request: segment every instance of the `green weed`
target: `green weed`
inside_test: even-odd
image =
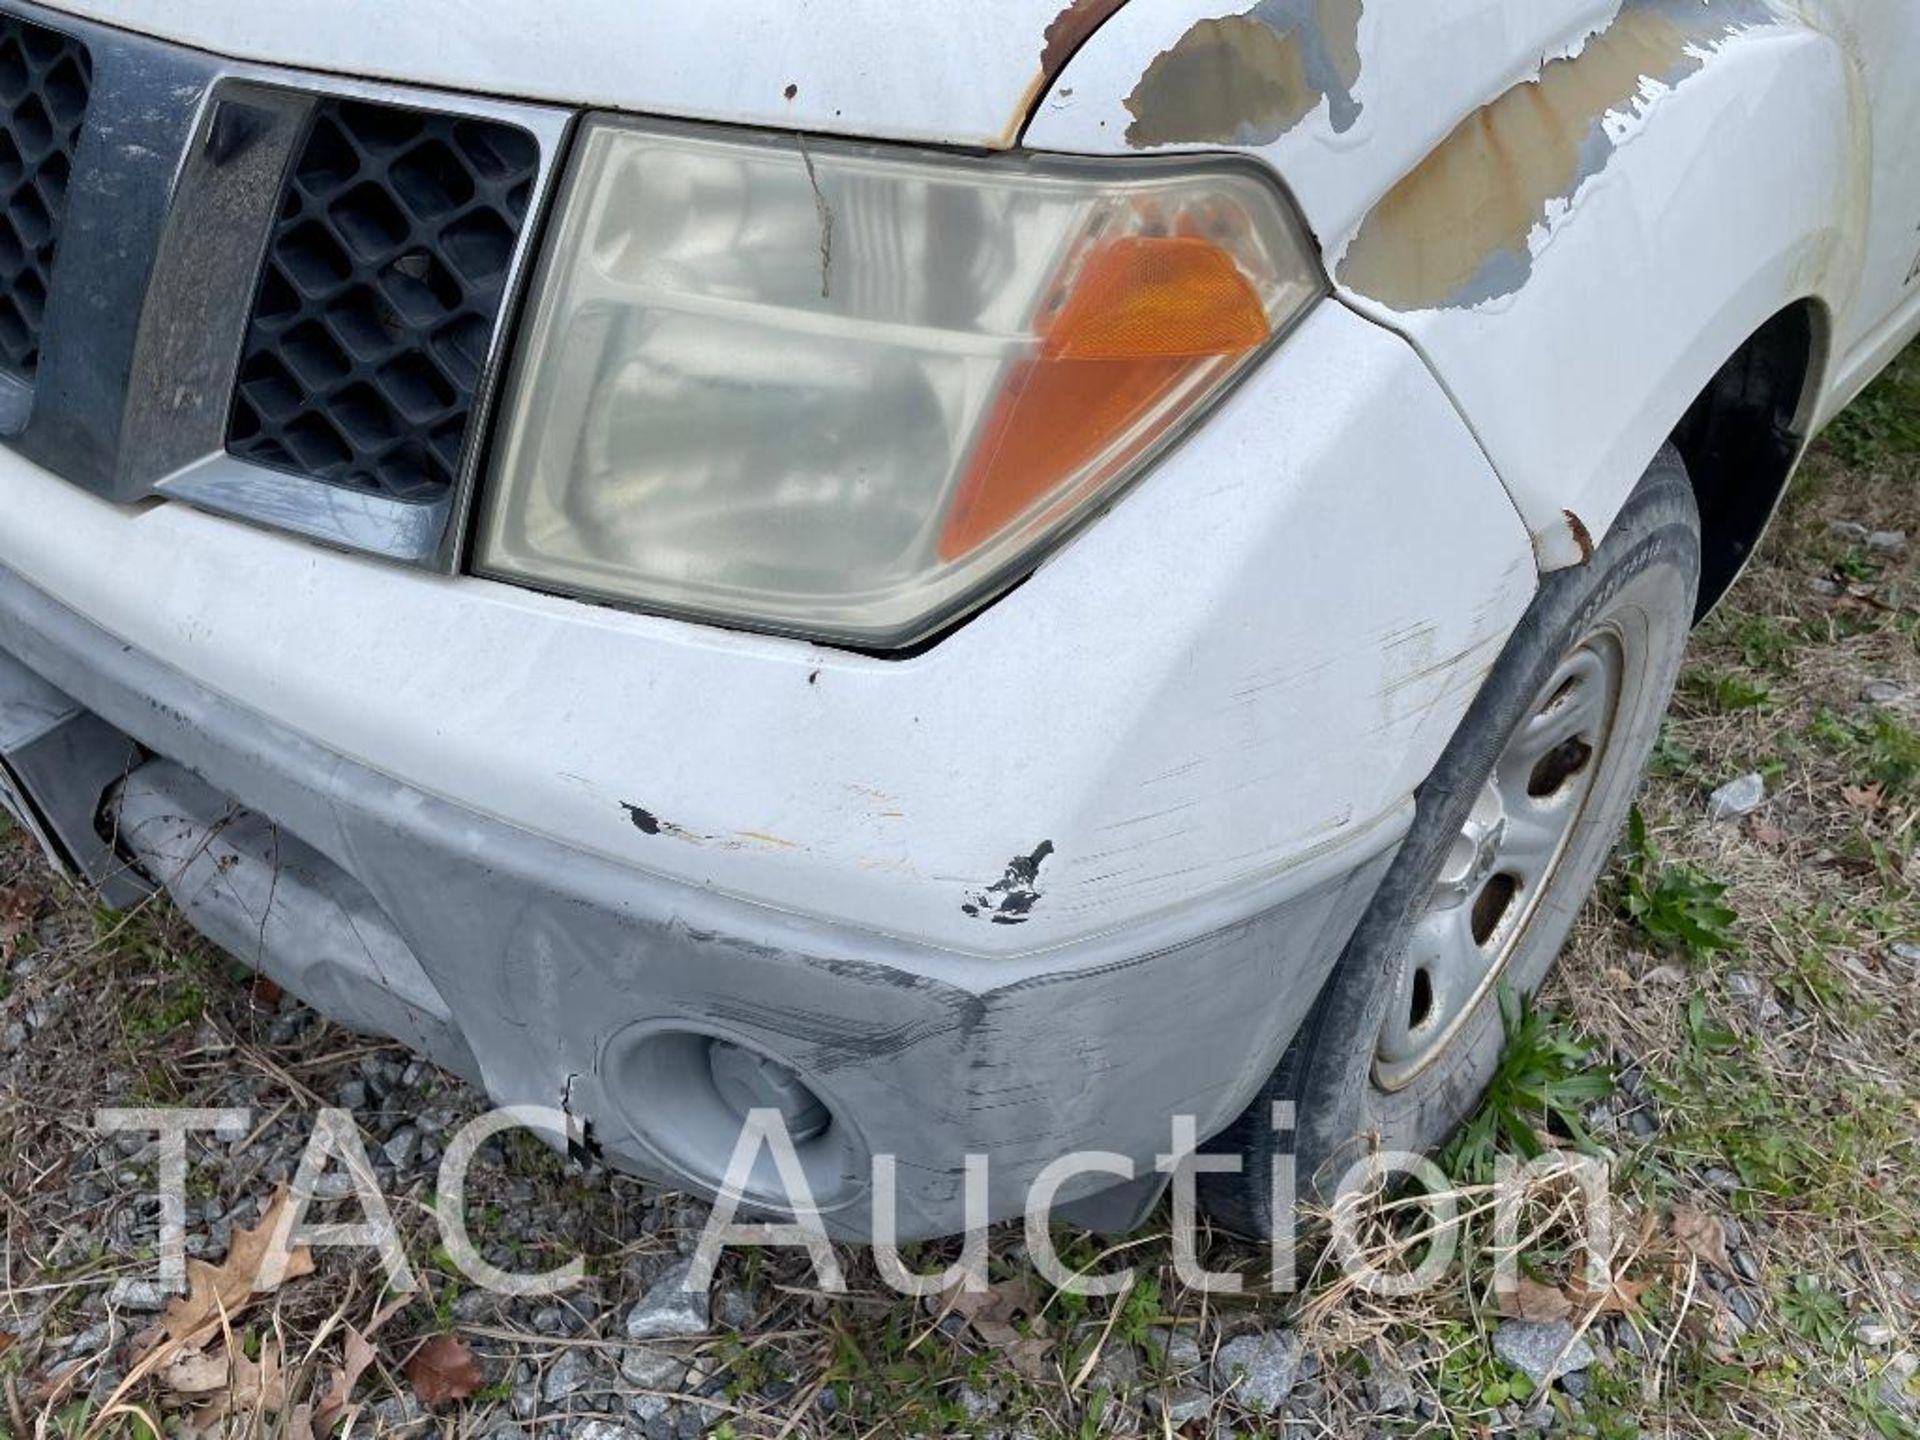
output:
[[[1739,949],[1732,928],[1738,913],[1724,901],[1727,887],[1691,866],[1666,863],[1649,837],[1643,813],[1635,806],[1629,817],[1626,866],[1621,898],[1621,911],[1659,947],[1683,953],[1696,961]]]
[[[1614,1092],[1612,1071],[1589,1064],[1591,1046],[1555,1014],[1518,999],[1505,987],[1499,996],[1507,1042],[1497,1071],[1478,1111],[1442,1153],[1442,1168],[1458,1183],[1485,1184],[1494,1178],[1496,1157],[1503,1144],[1527,1160],[1545,1152],[1538,1132],[1556,1130],[1582,1148],[1592,1148],[1581,1114],[1587,1107]]]

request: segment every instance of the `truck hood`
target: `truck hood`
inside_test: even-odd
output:
[[[762,126],[996,148],[1014,144],[1036,97],[1082,39],[1123,0],[486,0],[55,0],[61,11],[236,58],[508,97]]]

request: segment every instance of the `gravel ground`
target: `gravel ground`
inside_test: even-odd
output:
[[[509,1300],[469,1286],[446,1259],[430,1215],[441,1154],[481,1097],[404,1052],[345,1033],[208,950],[165,905],[109,916],[59,887],[18,832],[0,839],[0,1175],[6,1292],[0,1299],[0,1435],[388,1433],[547,1437],[1268,1434],[1920,1435],[1920,1200],[1913,1169],[1920,1124],[1920,905],[1914,894],[1920,759],[1920,490],[1920,359],[1913,353],[1814,454],[1755,573],[1700,634],[1643,803],[1644,823],[1597,896],[1542,1006],[1516,1022],[1512,1056],[1484,1112],[1443,1158],[1463,1197],[1481,1197],[1494,1139],[1612,1163],[1618,1242],[1599,1287],[1570,1281],[1567,1213],[1550,1199],[1528,1217],[1520,1291],[1496,1286],[1485,1225],[1471,1218],[1443,1284],[1405,1301],[1370,1295],[1312,1260],[1303,1293],[1284,1299],[1194,1295],[1176,1281],[1161,1217],[1125,1246],[1062,1233],[1069,1265],[1136,1267],[1133,1287],[1111,1300],[1056,1294],[1032,1275],[1017,1229],[996,1232],[986,1302],[905,1301],[885,1289],[866,1253],[840,1253],[852,1294],[824,1296],[801,1253],[730,1252],[707,1295],[689,1299],[676,1284],[708,1213],[700,1202],[560,1157],[521,1134],[488,1145],[469,1178],[468,1213],[485,1259],[524,1272],[585,1256],[583,1279],[558,1296]],[[330,1250],[265,1294],[240,1297],[200,1350],[222,1361],[216,1379],[143,1366],[168,1297],[155,1283],[157,1143],[94,1127],[102,1105],[244,1108],[246,1134],[189,1141],[187,1253],[214,1266],[245,1245],[328,1107],[352,1112],[418,1278],[417,1293],[394,1300],[370,1251]],[[1209,1236],[1208,1266],[1258,1270],[1261,1253]],[[908,1251],[930,1270],[959,1253],[951,1244]],[[1382,1211],[1366,1232],[1392,1250],[1392,1215]]]

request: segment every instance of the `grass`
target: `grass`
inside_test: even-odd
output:
[[[1123,1243],[1062,1231],[1055,1238],[1068,1267],[1136,1266],[1137,1283],[1112,1300],[1034,1291],[1015,1332],[1052,1347],[1025,1368],[973,1331],[884,1291],[866,1254],[842,1257],[855,1294],[829,1304],[795,1255],[745,1252],[727,1260],[723,1281],[754,1298],[754,1320],[701,1346],[711,1437],[1010,1435],[1279,1436],[1285,1417],[1259,1417],[1214,1391],[1178,1424],[1159,1407],[1204,1390],[1213,1349],[1241,1328],[1289,1325],[1310,1347],[1292,1434],[1484,1436],[1535,1424],[1580,1437],[1917,1437],[1920,1408],[1920,967],[1900,950],[1920,938],[1920,352],[1912,353],[1840,420],[1803,468],[1769,542],[1731,599],[1701,628],[1620,856],[1586,911],[1555,980],[1531,1005],[1504,998],[1509,1047],[1487,1099],[1441,1157],[1467,1212],[1459,1254],[1438,1288],[1402,1301],[1361,1293],[1306,1255],[1307,1286],[1297,1297],[1197,1296],[1179,1283],[1162,1223]],[[368,1046],[320,1026],[275,1045],[271,1009],[162,907],[128,919],[57,902],[0,973],[0,1025],[36,1006],[43,1022],[0,1099],[0,1203],[8,1238],[0,1338],[0,1434],[80,1437],[97,1415],[85,1391],[45,1389],[51,1343],[91,1324],[88,1302],[131,1263],[107,1229],[122,1196],[74,1214],[63,1165],[78,1143],[68,1114],[132,1097],[251,1106],[268,1126],[300,1128]],[[1618,1207],[1610,1291],[1582,1294],[1597,1355],[1580,1390],[1539,1392],[1490,1347],[1502,1310],[1484,1190],[1499,1155],[1600,1157],[1610,1164]],[[582,1175],[523,1136],[511,1136],[492,1182],[472,1194],[472,1230],[535,1269],[584,1251],[600,1318],[585,1337],[616,1337],[636,1264],[685,1244],[697,1207],[641,1209],[638,1182]],[[435,1333],[461,1333],[483,1352],[491,1381],[465,1405],[437,1417],[448,1433],[485,1433],[508,1418],[516,1364],[540,1374],[579,1339],[536,1327],[522,1309],[472,1318],[470,1290],[435,1264],[424,1193],[396,1202],[426,1293],[393,1320],[360,1396],[367,1403],[404,1396],[407,1347]],[[342,1252],[252,1321],[339,1358],[338,1318],[362,1322],[380,1300],[371,1262]],[[1549,1186],[1527,1210],[1517,1263],[1533,1284],[1569,1287],[1582,1253],[1567,1194]],[[1750,771],[1765,777],[1768,799],[1746,818],[1709,821],[1711,791]],[[546,1243],[523,1247],[504,1227],[533,1195],[566,1217]],[[1264,1252],[1216,1234],[1201,1245],[1207,1268],[1263,1272]],[[1017,1226],[995,1234],[993,1280],[1033,1283]],[[23,836],[0,837],[0,884],[39,873]],[[230,1205],[260,1190],[264,1178],[222,1167],[209,1197]],[[959,1255],[947,1242],[910,1248],[910,1264],[933,1270]],[[1384,1247],[1408,1246],[1407,1227],[1385,1213],[1370,1234]],[[1916,536],[1912,548],[1867,542],[1889,530]]]

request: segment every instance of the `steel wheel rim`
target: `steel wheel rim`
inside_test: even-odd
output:
[[[1374,1084],[1388,1093],[1410,1085],[1446,1053],[1497,986],[1552,886],[1604,764],[1618,709],[1626,658],[1622,635],[1610,627],[1594,632],[1568,651],[1528,706],[1527,719],[1510,738],[1445,859],[1431,898],[1413,927],[1381,1030],[1374,1065]]]

